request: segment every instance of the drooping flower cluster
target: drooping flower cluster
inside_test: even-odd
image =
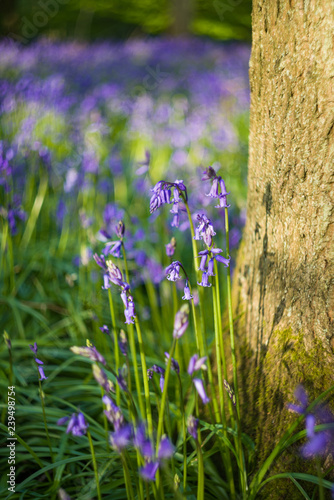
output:
[[[181,267],[186,277],[186,281],[184,289],[184,296],[181,298],[184,300],[191,300],[193,297],[190,292],[189,284],[187,275],[183,266],[179,261],[173,261],[165,270],[165,274],[167,275],[167,279],[170,281],[174,281],[174,282],[180,279],[181,279],[180,274]]]
[[[218,248],[212,248],[202,251],[200,251],[197,258],[201,257],[200,265],[198,270],[202,271],[202,279],[201,283],[197,283],[201,286],[206,287],[210,287],[211,285],[208,280],[208,277],[216,275],[213,273],[214,267],[214,259],[218,262],[223,263],[225,267],[228,267],[230,262],[230,257],[226,258],[219,254],[223,252],[223,250]],[[207,265],[207,263],[209,257],[209,261]]]
[[[158,453],[156,455],[151,441],[146,437],[145,424],[139,424],[134,433],[133,444],[136,449],[140,452],[145,461],[145,465],[138,470],[142,478],[146,481],[154,481],[159,467],[163,461],[171,458],[174,452],[174,447],[167,437],[163,436],[159,444]]]
[[[67,434],[71,433],[73,436],[80,437],[86,434],[89,425],[85,420],[83,413],[79,412],[78,415],[74,412],[71,417],[65,416],[67,417],[63,417],[57,421],[57,425],[62,425],[69,421],[66,431]]]
[[[219,205],[216,206],[216,208],[227,208],[231,206],[227,204],[227,196],[231,193],[226,191],[225,183],[221,176],[217,176],[215,171],[210,165],[204,172],[202,177],[202,181],[212,180],[212,186],[210,192],[206,195],[212,198],[219,199]]]
[[[186,202],[187,200],[187,191],[185,186],[182,180],[177,180],[173,183],[162,180],[157,183],[151,190],[153,194],[150,200],[150,212],[152,213],[156,210],[162,205],[166,203],[173,203],[173,207],[170,211],[173,215],[173,219],[171,225],[173,227],[179,227],[179,211],[180,209],[179,204],[181,200],[182,202],[181,192]],[[171,198],[172,194],[172,188],[173,190],[173,198]]]
[[[207,357],[198,358],[198,354],[194,354],[191,358],[189,362],[188,369],[188,373],[192,378],[195,388],[198,394],[202,400],[203,404],[207,404],[210,400],[206,393],[203,382],[202,380],[197,378],[193,378],[194,373],[199,370],[202,369],[206,370],[207,368],[204,364],[207,358]]]
[[[32,352],[34,353],[35,357],[34,359],[38,366],[38,370],[40,375],[40,381],[45,380],[49,377],[47,377],[45,376],[43,367],[40,365],[45,365],[43,364],[45,363],[36,357],[38,349],[37,343],[35,341],[34,345],[29,344],[29,346]]]
[[[331,412],[327,411],[323,408],[317,408],[313,414],[307,412],[308,402],[308,398],[303,386],[299,385],[295,391],[295,397],[299,400],[300,404],[299,405],[289,404],[287,406],[289,410],[305,416],[305,423],[306,433],[308,440],[305,445],[302,446],[301,453],[304,458],[312,458],[316,456],[323,455],[329,447],[330,443],[333,447],[334,438],[333,431],[327,430],[316,432],[315,431],[316,420],[320,423],[333,423],[334,418]]]
[[[114,427],[114,432],[110,432],[110,444],[119,454],[127,447],[132,444],[140,453],[144,459],[145,465],[138,470],[143,479],[147,481],[154,481],[156,473],[162,461],[170,458],[174,452],[174,447],[167,437],[162,437],[159,446],[157,457],[151,440],[146,437],[145,424],[140,422],[135,429],[131,424],[124,422],[124,417],[119,407],[113,402],[109,396],[105,395],[102,399],[106,407],[104,411],[105,414]]]
[[[115,284],[115,285],[120,287],[121,291],[120,295],[123,302],[125,308],[124,312],[125,316],[125,324],[134,324],[134,319],[136,315],[135,310],[133,298],[130,292],[130,287],[128,283],[124,280],[121,272],[119,268],[110,260],[106,261],[104,255],[100,255],[94,254],[94,259],[99,266],[103,269],[104,273],[103,280],[104,278],[104,286],[101,288],[105,290],[111,287],[111,284]]]

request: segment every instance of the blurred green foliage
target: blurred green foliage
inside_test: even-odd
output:
[[[110,0],[4,0],[0,5],[1,25],[1,34],[6,36],[10,33],[26,38],[26,32],[33,33],[29,40],[43,34],[58,37],[67,37],[91,40],[106,38],[126,39],[132,36],[187,34],[206,36],[221,40],[233,39],[251,41],[251,0]]]

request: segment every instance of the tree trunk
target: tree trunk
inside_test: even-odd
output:
[[[293,416],[286,410],[286,403],[294,401],[293,391],[302,382],[312,398],[334,383],[334,258],[334,204],[334,0],[253,0],[253,44],[250,65],[251,109],[247,220],[234,278],[234,296],[238,313],[245,312],[237,327],[239,345],[243,344],[243,381],[244,414],[249,415],[248,425],[256,426],[256,441],[263,457],[271,451]],[[301,498],[301,494],[288,492],[288,487],[282,480],[275,486],[264,490],[262,498]],[[279,465],[280,470],[294,470],[298,463],[298,452],[294,449]]]

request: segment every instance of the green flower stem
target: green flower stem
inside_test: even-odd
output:
[[[134,334],[134,329],[131,323],[128,327],[128,333],[131,356],[134,370],[135,379],[136,391],[138,395],[138,401],[141,417],[144,418],[145,414],[144,404],[143,400],[141,387],[139,373],[136,348]]]
[[[148,432],[151,437],[153,434],[153,427],[152,414],[150,400],[149,384],[148,380],[146,360],[145,355],[143,341],[139,322],[137,317],[134,318],[136,328],[138,341],[141,360],[142,368],[142,373],[144,385],[144,389],[146,408],[146,415],[148,426]]]
[[[220,333],[221,329],[219,326],[221,323],[219,315],[218,317],[218,312],[216,286],[217,276],[213,279],[212,290],[214,317],[215,336],[216,348],[217,366],[218,382],[220,405],[221,420],[223,425],[223,434],[225,439],[228,439],[227,432],[227,425],[224,404],[224,393],[222,371],[222,367],[223,365],[224,377],[226,370],[226,361],[223,355],[221,357],[222,347],[222,337]],[[230,490],[231,498],[235,498],[235,488],[233,476],[233,472],[230,454],[227,449],[223,456],[224,461],[226,465],[226,469]]]
[[[132,324],[128,324],[128,333],[130,348],[131,355],[134,369],[136,390],[138,395],[138,399],[139,407],[142,418],[144,418],[145,413],[140,381],[139,372],[138,368],[136,347],[134,335],[134,329]],[[122,243],[122,251],[123,255],[125,272],[127,281],[129,284],[129,276],[128,267],[125,249]],[[144,386],[145,384],[145,377],[144,379]],[[146,366],[146,360],[145,363]],[[147,372],[146,375],[147,378]]]
[[[189,207],[187,202],[182,195],[186,209],[189,221],[190,226],[192,243],[193,255],[193,260],[195,275],[198,282],[199,278],[199,273],[196,258],[198,254],[197,245],[195,238],[194,240],[195,234],[194,227],[190,212]],[[205,332],[205,326],[203,308],[203,291],[200,286],[198,290],[199,298],[200,313],[201,327],[201,337],[203,340],[202,332]],[[202,341],[204,345],[204,341],[202,340]]]
[[[176,346],[177,338],[173,338],[172,346],[169,353],[169,357],[166,368],[165,375],[164,389],[162,394],[161,405],[159,415],[157,435],[156,448],[156,453],[158,454],[159,447],[162,434],[162,432],[166,402],[168,390],[168,386],[171,367],[172,358],[174,354],[175,346]]]
[[[42,389],[42,385],[40,379],[39,381],[39,389],[41,402],[43,415],[44,426],[45,428],[48,445],[50,451],[50,455],[52,463],[54,462],[54,457],[50,438],[47,425],[45,408],[44,399],[44,393]],[[39,375],[38,366],[37,371],[39,377]]]
[[[235,341],[234,334],[233,315],[232,303],[231,282],[231,272],[230,265],[227,269],[227,284],[228,306],[229,321],[230,333],[231,351],[232,357],[233,377],[234,391],[236,398],[236,404],[237,414],[240,421],[240,414],[239,397],[238,388],[237,369],[237,365],[235,349]],[[225,220],[226,242],[226,251],[228,257],[229,255],[229,229],[228,210],[229,209],[225,208]]]
[[[97,465],[94,448],[91,435],[89,430],[87,430],[87,436],[89,441],[90,449],[92,457],[94,471],[95,477],[96,485],[98,500],[101,500],[101,494],[100,489],[98,472]]]
[[[207,342],[201,343],[202,337],[199,333],[197,318],[196,311],[193,299],[191,299],[191,305],[194,324],[195,333],[197,350],[199,351],[201,357],[207,356],[208,377],[210,385],[214,412],[216,422],[220,424],[221,420],[215,389],[213,382],[213,378],[211,365],[208,353]],[[189,284],[190,295],[192,293],[192,289],[190,283]]]
[[[197,496],[197,500],[204,500],[204,467],[202,449],[198,441],[197,444],[197,448],[198,468],[198,483]]]
[[[111,320],[114,338],[115,358],[115,369],[118,376],[119,364],[120,366],[119,348],[117,334],[116,323],[114,306],[111,291],[109,287],[108,292],[109,304],[110,310]],[[121,405],[120,404],[120,389],[118,384],[116,384],[116,398],[117,406]]]
[[[103,417],[104,427],[106,438],[107,448],[107,452],[109,452],[109,440],[108,425],[108,421],[106,416],[104,412],[103,413]],[[102,386],[100,386],[101,391],[101,395],[103,399],[104,394],[104,390]],[[105,409],[105,406],[103,402],[102,401],[103,409]]]
[[[187,446],[186,439],[187,441],[186,425],[184,407],[183,395],[182,384],[181,379],[179,373],[177,374],[178,378],[180,391],[180,400],[181,404],[180,405],[182,417],[182,421],[183,443],[183,490],[184,494],[186,492],[187,482]]]

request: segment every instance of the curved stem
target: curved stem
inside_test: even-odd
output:
[[[87,435],[89,442],[92,458],[94,471],[95,475],[96,486],[97,490],[98,500],[101,500],[101,494],[100,489],[98,472],[97,465],[94,448],[91,435],[89,430],[87,430]]]
[[[146,414],[148,425],[148,432],[151,437],[153,433],[153,427],[152,414],[150,400],[149,384],[148,380],[146,360],[145,356],[142,336],[139,322],[136,316],[135,319],[135,323],[137,334],[139,346],[142,368],[142,373],[144,385],[145,400],[146,406]]]

